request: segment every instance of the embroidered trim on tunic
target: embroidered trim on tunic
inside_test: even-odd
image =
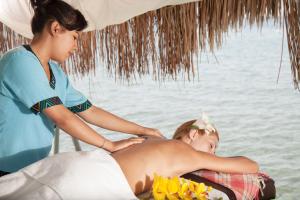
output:
[[[54,89],[55,89],[56,81],[55,77],[52,71],[51,67],[49,67],[50,71],[50,82],[49,83],[51,88]]]
[[[88,99],[87,101],[81,104],[75,106],[69,107],[68,108],[71,112],[76,113],[84,111],[88,109],[92,106],[92,104]]]
[[[32,105],[31,109],[35,114],[41,113],[40,112],[47,108],[51,107],[55,105],[58,105],[63,104],[61,100],[56,96],[57,97],[52,97],[41,101],[37,103],[33,106]]]

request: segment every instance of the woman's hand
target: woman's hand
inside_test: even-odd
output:
[[[143,133],[141,134],[148,136],[152,136],[161,138],[165,138],[159,130],[157,129],[144,127]]]
[[[135,138],[131,138],[118,141],[114,141],[114,142],[106,140],[102,148],[103,148],[111,152],[114,152],[125,148],[132,145],[141,143],[146,139],[139,137],[133,137]]]

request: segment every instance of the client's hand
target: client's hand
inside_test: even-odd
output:
[[[165,138],[162,134],[158,129],[150,128],[145,127],[143,133],[143,135],[149,136],[153,136],[161,138]]]
[[[104,148],[111,152],[113,152],[123,149],[127,147],[135,144],[141,143],[146,139],[139,137],[135,137],[133,138],[125,139],[123,140],[111,142],[110,140],[107,145],[106,144]]]

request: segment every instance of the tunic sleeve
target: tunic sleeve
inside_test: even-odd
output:
[[[5,68],[2,81],[2,93],[16,101],[22,102],[27,108],[32,110],[36,114],[40,112],[44,109],[52,106],[62,104],[62,103],[55,91],[50,86],[46,74],[43,69],[38,60],[33,57],[28,55],[18,54],[13,54],[8,58],[4,64]]]

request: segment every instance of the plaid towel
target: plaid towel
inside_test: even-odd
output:
[[[254,200],[252,199],[258,200],[259,190],[261,193],[264,187],[265,187],[264,178],[268,178],[267,174],[262,173],[252,174],[234,174],[222,173],[205,170],[201,170],[191,173],[193,174],[207,179],[211,181],[222,185],[230,189],[234,192],[237,199],[238,200]]]

